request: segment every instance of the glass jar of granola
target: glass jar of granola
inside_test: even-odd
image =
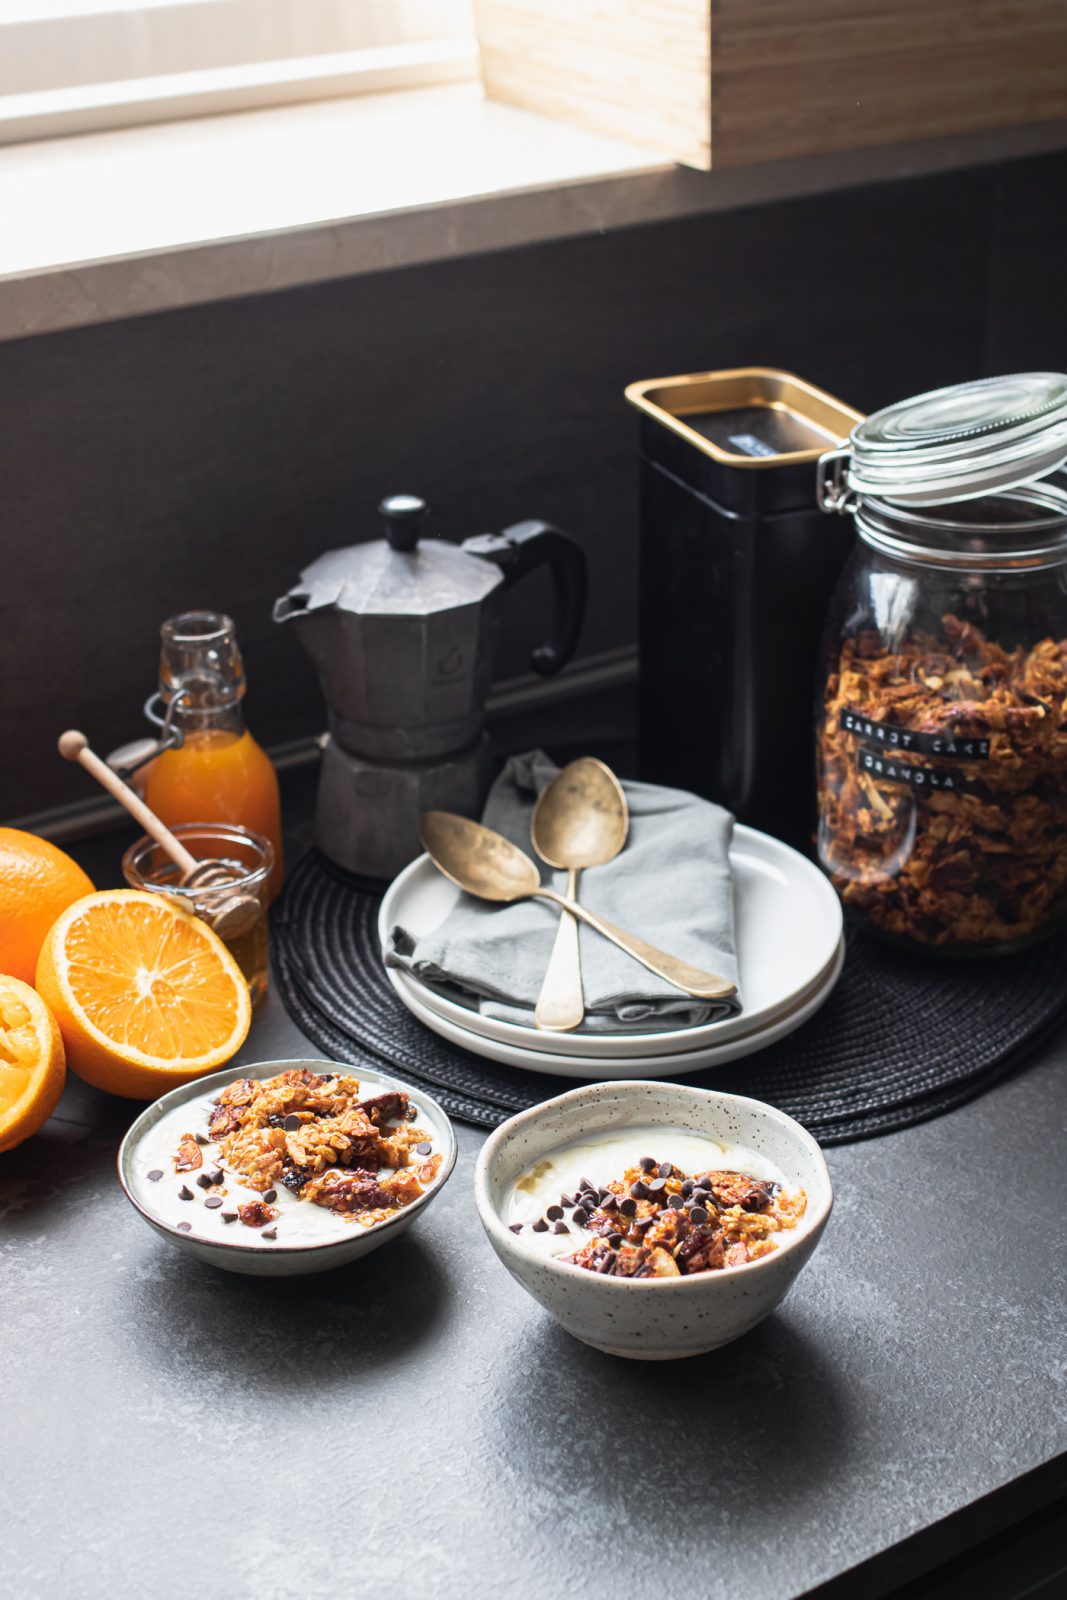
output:
[[[990,953],[1011,949],[1046,934],[1067,917],[1067,487],[1046,477],[1067,462],[1067,375],[1025,374],[942,390],[890,408],[856,426],[849,446],[820,461],[820,499],[825,508],[852,512],[859,539],[828,614],[816,716],[819,858],[848,910],[882,934],[948,953]]]

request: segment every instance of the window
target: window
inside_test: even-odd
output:
[[[318,98],[475,78],[477,57],[470,0],[0,0],[0,143]]]

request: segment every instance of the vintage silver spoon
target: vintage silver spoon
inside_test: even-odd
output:
[[[727,999],[736,993],[736,986],[720,976],[695,967],[627,933],[550,888],[542,887],[536,865],[522,850],[501,835],[477,822],[446,812],[432,811],[422,814],[420,829],[422,843],[439,870],[463,891],[494,902],[511,903],[531,896],[548,900],[583,921],[665,981],[696,998]]]
[[[618,855],[627,840],[629,821],[626,797],[613,771],[597,759],[585,756],[566,765],[540,794],[531,817],[531,840],[538,855],[550,866],[568,871],[566,897],[577,901],[579,872],[608,862]],[[581,1025],[585,1012],[577,921],[569,911],[563,911],[535,1010],[535,1026],[547,1031],[569,1031]]]

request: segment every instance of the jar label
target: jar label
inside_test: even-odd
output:
[[[839,724],[842,729],[883,746],[907,754],[926,754],[967,761],[984,761],[990,757],[990,739],[946,733],[922,733],[875,721],[862,714],[843,707],[839,715]]]
[[[958,769],[938,766],[925,766],[913,764],[906,758],[861,748],[856,753],[857,770],[883,782],[903,783],[913,788],[961,793],[982,793],[981,786],[968,780]]]

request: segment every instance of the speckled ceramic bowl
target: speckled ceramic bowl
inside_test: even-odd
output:
[[[826,1163],[815,1140],[794,1119],[753,1099],[659,1082],[619,1081],[584,1086],[511,1118],[487,1139],[478,1161],[475,1183],[478,1211],[493,1248],[512,1276],[576,1338],[609,1354],[640,1359],[671,1359],[703,1353],[742,1336],[775,1309],[816,1247],[832,1209],[832,1189]],[[776,1251],[742,1266],[685,1277],[658,1280],[616,1278],[531,1253],[506,1224],[505,1209],[511,1186],[529,1167],[563,1145],[602,1132],[656,1125],[739,1144],[761,1154],[779,1168],[789,1185],[804,1189],[809,1199],[806,1213],[795,1231],[780,1235]]]
[[[232,1066],[169,1092],[144,1110],[129,1129],[118,1151],[118,1176],[128,1199],[152,1228],[171,1243],[215,1266],[249,1275],[284,1276],[314,1273],[346,1264],[401,1236],[438,1194],[454,1168],[458,1148],[449,1118],[437,1102],[420,1090],[361,1066],[314,1059],[294,1059]],[[137,1196],[133,1167],[144,1136],[173,1108],[221,1091],[237,1078],[268,1078],[287,1070],[304,1068],[317,1072],[351,1071],[372,1095],[388,1090],[406,1090],[417,1108],[419,1123],[431,1133],[435,1147],[444,1157],[437,1176],[421,1196],[371,1228],[345,1227],[336,1238],[287,1246],[281,1243],[224,1241],[196,1236],[196,1232],[183,1232],[157,1215]]]

